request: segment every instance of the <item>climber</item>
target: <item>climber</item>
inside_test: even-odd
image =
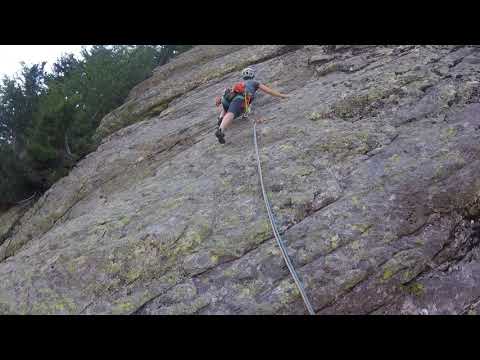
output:
[[[232,89],[226,89],[222,97],[216,97],[216,106],[219,107],[222,105],[218,121],[218,127],[215,134],[221,144],[225,144],[225,129],[229,127],[234,119],[241,115],[252,102],[254,98],[256,91],[260,89],[264,92],[270,95],[283,98],[288,98],[288,96],[275,91],[255,80],[255,70],[251,67],[247,67],[241,73],[243,81],[235,84]]]

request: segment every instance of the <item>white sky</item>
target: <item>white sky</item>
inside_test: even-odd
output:
[[[64,53],[74,53],[78,59],[79,58],[82,45],[0,45],[0,80],[5,75],[12,76],[21,69],[20,61],[24,61],[28,65],[39,63],[43,61],[47,62],[45,69],[51,72],[51,67],[56,60]],[[89,45],[86,46],[88,49]]]

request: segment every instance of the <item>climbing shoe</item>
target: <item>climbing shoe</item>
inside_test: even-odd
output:
[[[215,135],[218,139],[219,143],[224,144],[225,142],[225,137],[224,139],[225,135],[224,132],[219,128],[218,128],[215,133]]]

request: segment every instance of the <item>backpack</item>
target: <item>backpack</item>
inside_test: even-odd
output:
[[[223,97],[226,101],[228,103],[230,103],[235,97],[239,95],[243,97],[247,96],[248,105],[249,104],[250,104],[252,100],[252,96],[248,94],[246,94],[246,89],[244,81],[235,83],[233,87],[225,89],[225,91]]]

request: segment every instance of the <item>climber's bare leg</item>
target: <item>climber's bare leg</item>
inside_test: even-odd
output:
[[[227,112],[223,118],[220,128],[222,131],[222,132],[232,124],[233,120],[235,115],[231,112]]]

